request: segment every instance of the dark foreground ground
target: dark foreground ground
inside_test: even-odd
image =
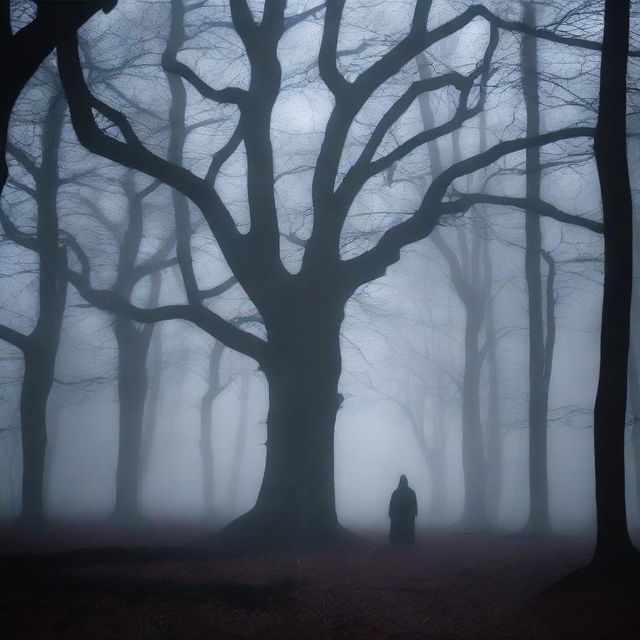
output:
[[[197,532],[180,529],[148,536],[129,535],[127,547],[145,547],[136,551],[111,548],[59,554],[48,553],[75,545],[74,533],[60,532],[44,540],[0,530],[0,633],[3,638],[72,639],[134,638],[138,639],[243,638],[291,638],[502,639],[589,640],[640,639],[640,581],[625,585],[603,581],[567,591],[543,591],[570,571],[589,560],[589,543],[577,539],[464,535],[424,535],[413,548],[394,548],[381,541],[360,543],[347,550],[271,554],[251,557],[207,558],[188,547],[168,547],[193,538]],[[92,533],[94,544],[124,544],[124,537],[110,536],[103,530]],[[8,555],[36,549],[47,555],[15,558]]]

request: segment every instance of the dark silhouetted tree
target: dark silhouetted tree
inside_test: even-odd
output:
[[[631,192],[626,147],[627,66],[629,42],[630,0],[605,0],[605,6],[598,117],[595,140],[595,151],[602,195],[604,234],[604,295],[603,299],[599,380],[594,412],[594,421],[597,524],[597,542],[592,564],[596,568],[611,571],[636,571],[640,556],[633,546],[628,535],[625,493],[625,433],[632,283],[633,225]]]
[[[357,255],[341,252],[341,233],[357,197],[391,167],[428,141],[452,134],[483,110],[493,57],[501,28],[527,29],[526,25],[502,21],[482,6],[474,6],[435,27],[428,27],[430,1],[416,0],[407,33],[365,68],[350,67],[337,54],[345,1],[337,0],[327,4],[317,66],[321,79],[333,100],[313,174],[311,192],[313,222],[298,272],[291,273],[282,262],[271,125],[272,111],[281,89],[282,73],[278,47],[287,25],[285,0],[267,0],[258,21],[245,0],[230,3],[232,26],[243,47],[249,69],[247,87],[213,88],[169,52],[163,57],[164,68],[210,102],[235,106],[239,117],[237,128],[214,155],[204,177],[154,152],[142,141],[125,115],[91,93],[86,84],[75,37],[59,47],[59,65],[77,137],[91,151],[154,177],[188,198],[201,211],[231,271],[257,309],[264,323],[264,338],[239,327],[201,303],[196,284],[185,282],[187,303],[142,310],[111,291],[93,290],[86,272],[68,276],[86,299],[142,322],[182,319],[192,322],[229,347],[256,359],[269,384],[266,467],[255,507],[226,528],[219,539],[230,539],[239,544],[283,544],[298,540],[329,540],[339,535],[334,492],[334,425],[340,402],[338,387],[341,370],[340,331],[346,303],[359,287],[381,276],[400,259],[401,249],[428,236],[444,215],[462,213],[478,202],[527,208],[542,215],[592,228],[598,224],[565,213],[539,199],[453,192],[451,188],[456,180],[488,166],[508,154],[541,145],[594,135],[592,127],[574,127],[501,142],[446,166],[433,179],[415,208],[381,234],[377,242]],[[352,125],[379,88],[395,77],[423,51],[464,28],[478,18],[486,25],[482,50],[473,69],[466,74],[452,71],[426,79],[413,80],[375,123],[359,155],[345,167],[341,162]],[[387,135],[420,94],[448,87],[455,89],[458,97],[452,117],[391,147]],[[242,233],[214,184],[222,165],[242,142],[246,154],[249,230]],[[555,33],[533,30],[536,35],[564,43],[565,39]],[[111,122],[118,134],[107,133],[100,123]],[[173,11],[179,11],[182,3],[173,0]]]

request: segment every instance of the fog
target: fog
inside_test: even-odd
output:
[[[436,42],[370,89],[369,97],[355,110],[335,159],[330,146],[341,142],[335,114],[341,85],[329,88],[318,70],[325,16],[311,1],[289,2],[276,53],[282,69],[275,96],[271,96],[272,61],[259,47],[249,56],[226,1],[149,2],[119,2],[112,12],[92,18],[80,31],[80,61],[89,90],[100,100],[90,108],[99,134],[133,150],[138,143],[102,105],[122,113],[148,152],[188,170],[193,182],[152,166],[143,153],[127,155],[78,132],[82,96],[68,109],[57,71],[72,75],[73,62],[48,58],[19,97],[9,129],[9,180],[2,195],[4,235],[0,248],[0,323],[27,336],[35,329],[43,312],[43,258],[12,236],[12,224],[24,237],[57,232],[37,221],[53,206],[71,275],[58,262],[56,278],[68,284],[51,389],[46,405],[46,449],[42,479],[44,516],[52,522],[112,520],[119,489],[137,494],[116,517],[124,522],[204,522],[213,532],[253,509],[264,481],[270,394],[267,373],[291,357],[286,344],[315,343],[290,379],[319,380],[323,367],[325,291],[340,283],[333,264],[347,264],[374,250],[386,232],[423,208],[425,193],[444,170],[501,142],[530,136],[531,118],[523,93],[523,65],[534,65],[540,133],[596,125],[599,53],[542,39],[534,62],[523,57],[523,33],[502,28],[494,45],[489,22],[479,17]],[[418,498],[417,529],[446,530],[465,523],[465,428],[475,435],[484,484],[479,507],[488,528],[503,532],[521,532],[530,518],[530,307],[525,269],[526,217],[539,221],[542,251],[553,261],[554,277],[549,295],[550,264],[537,252],[543,342],[554,328],[545,429],[550,526],[554,534],[594,534],[593,406],[598,380],[603,266],[601,233],[557,215],[539,215],[538,199],[564,214],[596,223],[601,220],[600,194],[591,138],[568,136],[540,146],[539,171],[532,173],[524,146],[454,177],[444,189],[434,232],[420,231],[355,285],[338,317],[340,354],[334,454],[335,509],[339,523],[356,532],[387,531],[389,498],[404,473]],[[415,3],[360,0],[346,3],[337,41],[338,72],[351,84],[406,35]],[[20,396],[25,368],[20,348],[0,342],[0,519],[8,524],[23,512],[23,458]],[[369,150],[367,144],[381,119],[421,73],[475,75],[466,92],[468,115],[458,111],[465,89],[452,83],[417,93]],[[586,9],[574,20],[563,1],[538,6],[536,21],[567,36],[598,40],[602,22]],[[627,505],[630,530],[640,528],[637,432],[630,403],[627,433]],[[451,214],[447,207],[464,193],[522,200],[537,179],[541,195],[528,207],[479,199]],[[475,338],[477,422],[469,424],[469,327],[469,317],[478,316]],[[432,4],[428,27],[435,30],[463,12],[470,3],[439,0]],[[327,279],[282,296],[274,283],[305,275],[306,270]],[[331,218],[344,200],[349,214],[338,228],[335,252],[319,242],[334,233],[323,221]],[[505,20],[523,20],[521,4],[498,1],[483,4]],[[320,384],[306,401],[293,386],[290,393],[313,413],[331,397]],[[133,441],[123,434],[120,394],[136,409]],[[359,188],[328,203],[322,189],[336,190],[349,177]],[[135,471],[128,481],[118,462],[126,446],[132,446]],[[230,86],[249,95],[245,115],[222,90]],[[274,349],[261,363],[252,358],[246,337]],[[638,186],[638,136],[629,144],[632,184]],[[150,323],[127,307],[169,310]],[[122,361],[126,355],[141,358],[144,381],[134,389],[134,360]],[[229,281],[193,318],[203,292]],[[30,6],[15,4],[14,29],[28,20]],[[373,172],[359,183],[356,168],[364,155]],[[248,2],[254,20],[263,21],[264,2]],[[297,324],[277,324],[298,316],[309,321],[307,338]],[[265,149],[260,130],[266,112],[271,149]],[[314,421],[299,407],[291,414],[304,424]],[[440,127],[443,131],[418,143],[416,135]],[[101,295],[108,290],[126,305]],[[272,114],[259,106],[273,100]]]

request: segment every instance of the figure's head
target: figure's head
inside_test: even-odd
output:
[[[401,475],[399,481],[399,485],[397,485],[401,488],[406,487],[408,487],[408,481],[406,475],[402,474],[404,475]]]

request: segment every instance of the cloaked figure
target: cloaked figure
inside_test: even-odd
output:
[[[401,474],[398,487],[392,494],[389,506],[390,530],[390,542],[398,544],[405,544],[410,545],[415,543],[415,519],[417,515],[417,502],[415,492],[409,487],[407,477]]]

